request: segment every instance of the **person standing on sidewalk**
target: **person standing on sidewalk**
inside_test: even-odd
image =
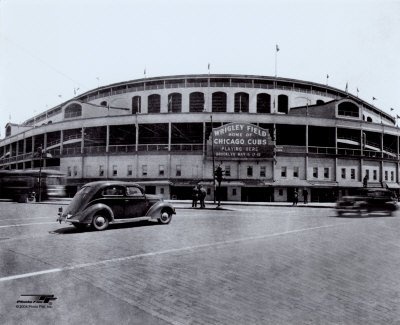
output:
[[[307,189],[304,189],[303,192],[304,204],[308,204],[308,193]]]
[[[192,208],[196,208],[197,206],[197,202],[199,198],[199,192],[196,186],[194,186],[194,188],[192,190]]]
[[[298,200],[298,192],[296,187],[293,194],[293,206],[297,206]]]
[[[205,208],[205,200],[206,194],[207,194],[205,189],[204,189],[200,184],[198,188],[200,204],[200,208]]]

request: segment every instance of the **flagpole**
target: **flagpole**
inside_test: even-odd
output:
[[[275,77],[277,77],[277,54],[279,50],[278,44],[277,46],[276,44],[275,59]]]

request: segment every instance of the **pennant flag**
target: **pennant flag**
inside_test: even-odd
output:
[[[376,100],[378,98],[372,97],[372,100]]]
[[[146,67],[144,70],[144,75],[146,75]]]
[[[345,91],[348,92],[348,82],[346,82],[346,84]]]
[[[391,108],[389,109],[392,111],[395,109]]]
[[[399,115],[396,115],[396,118],[399,119],[400,117]]]
[[[208,63],[208,70],[210,70],[210,63]]]
[[[276,44],[276,52],[279,52],[280,50],[279,46]]]
[[[357,92],[359,92],[358,86],[357,88]]]
[[[329,77],[328,73],[326,76],[327,80]]]

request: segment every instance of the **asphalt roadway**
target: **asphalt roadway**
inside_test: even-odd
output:
[[[400,324],[400,211],[390,217],[375,215],[364,217],[336,217],[333,208],[230,205],[226,210],[179,209],[169,225],[150,224],[146,223],[112,226],[106,231],[79,231],[68,225],[56,223],[57,206],[50,204],[20,204],[0,201],[0,324],[237,324]],[[50,302],[29,302],[22,295],[54,295]]]

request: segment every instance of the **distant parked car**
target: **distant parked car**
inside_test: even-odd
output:
[[[157,221],[162,224],[169,224],[172,218],[172,215],[176,213],[174,207],[156,195],[145,194],[144,189],[139,185],[135,183],[118,181],[97,181],[85,185],[77,192],[69,205],[64,212],[60,207],[58,220],[61,224],[62,221],[68,222],[78,228],[84,228],[91,226],[97,230],[103,230],[107,228],[109,224],[133,222],[146,220],[149,221]]]
[[[394,195],[391,191],[384,189],[369,189],[362,189],[358,195],[350,196],[345,196],[337,202],[336,207],[336,211],[339,216],[345,213],[354,213],[358,214],[363,215],[373,212],[383,212],[392,215],[393,211],[397,210],[397,201]]]

